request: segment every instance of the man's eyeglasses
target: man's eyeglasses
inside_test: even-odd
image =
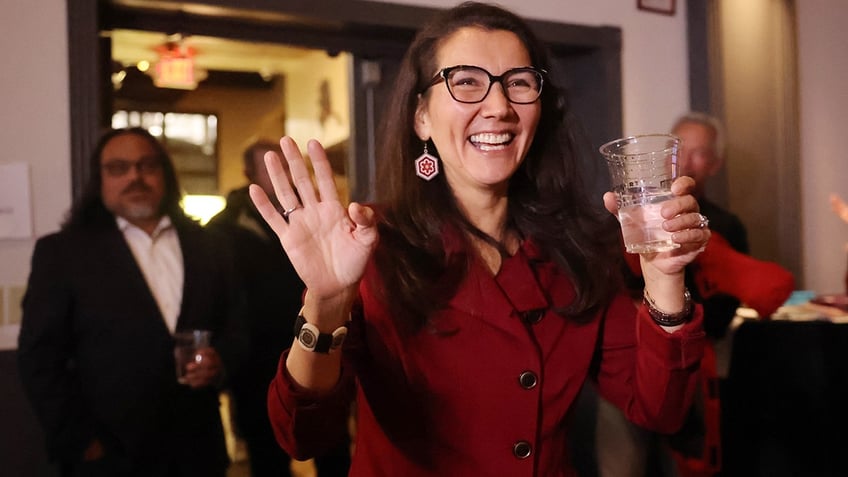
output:
[[[120,177],[126,175],[133,167],[137,170],[139,174],[150,174],[159,171],[162,166],[162,162],[157,158],[147,158],[136,161],[131,161],[120,159],[107,162],[102,164],[102,168],[109,176],[116,177]]]
[[[441,69],[432,79],[427,89],[437,84],[443,79],[452,98],[460,103],[478,103],[483,101],[489,93],[493,83],[497,82],[501,84],[505,95],[510,102],[517,104],[529,104],[534,102],[540,97],[546,72],[532,67],[523,67],[511,69],[498,76],[493,75],[481,67],[465,65],[458,65]]]

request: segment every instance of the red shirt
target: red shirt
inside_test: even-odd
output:
[[[643,307],[637,311],[623,289],[606,310],[582,324],[556,314],[552,308],[566,306],[574,297],[572,282],[551,262],[530,263],[541,258],[531,243],[526,242],[515,256],[506,258],[495,277],[481,264],[474,265],[447,308],[437,312],[428,325],[414,336],[400,335],[387,311],[375,296],[380,279],[372,266],[361,283],[362,314],[355,318],[343,351],[343,375],[335,391],[320,396],[298,390],[285,370],[285,356],[269,390],[269,413],[279,442],[294,458],[305,459],[333,445],[346,429],[346,414],[355,391],[357,407],[357,430],[350,476],[558,476],[575,475],[567,457],[567,424],[570,410],[581,387],[589,377],[590,365],[597,348],[600,358],[597,379],[599,393],[623,409],[632,422],[664,433],[676,430],[690,405],[704,342],[699,306],[691,323],[670,334],[655,325]]]

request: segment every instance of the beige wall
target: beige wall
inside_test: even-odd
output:
[[[304,150],[307,139],[316,138],[327,148],[349,138],[350,132],[349,73],[350,65],[350,58],[348,54],[342,54],[332,57],[321,51],[315,51],[301,61],[300,66],[289,71],[286,89],[286,108],[287,114],[286,131]],[[322,114],[320,86],[325,80],[328,85],[329,114],[322,123]]]
[[[224,195],[232,189],[243,186],[246,182],[243,172],[242,152],[251,136],[258,135],[271,138],[276,138],[283,134],[285,113],[284,108],[284,79],[278,79],[272,89],[265,90],[218,87],[204,87],[185,95],[175,106],[179,111],[193,111],[213,113],[218,116],[218,160],[219,194]]]
[[[0,61],[4,67],[0,78],[0,102],[3,106],[0,115],[0,163],[25,162],[29,164],[31,179],[33,234],[37,236],[57,229],[71,199],[69,112],[66,13],[64,0],[48,0],[40,4],[13,0],[0,0],[0,8],[5,19],[0,34]],[[0,291],[6,298],[0,311],[0,324],[5,324],[10,316],[18,316],[19,302],[13,298],[25,284],[29,271],[29,262],[34,240],[0,240]],[[13,347],[17,336],[15,326],[0,326],[0,349]]]
[[[843,279],[846,269],[846,245],[848,241],[848,224],[840,221],[829,209],[827,197],[830,192],[838,192],[848,201],[848,158],[844,155],[846,151],[846,126],[848,122],[848,30],[848,2],[841,0],[797,0],[800,111],[801,133],[802,239],[806,287],[821,292],[833,292],[844,291]]]
[[[301,61],[299,68],[292,68],[288,73],[286,91],[286,134],[293,138],[305,156],[307,143],[311,139],[317,139],[326,149],[349,140],[351,127],[350,120],[350,75],[352,59],[346,52],[332,57],[322,51],[315,51]],[[336,182],[339,196],[344,204],[348,201],[349,188],[345,176],[336,174]],[[322,85],[325,81],[327,86],[322,94]]]
[[[799,282],[803,281],[803,271],[800,263],[799,194],[798,107],[794,20],[790,0],[747,0],[743,2],[720,1],[718,11],[718,35],[721,79],[715,84],[723,86],[716,94],[723,97],[724,118],[727,129],[726,169],[728,181],[729,208],[746,223],[752,254],[758,258],[777,262],[792,271]]]

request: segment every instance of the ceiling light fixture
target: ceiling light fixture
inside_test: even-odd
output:
[[[154,83],[157,87],[192,90],[198,86],[198,80],[195,68],[194,59],[196,52],[194,48],[184,45],[183,36],[179,35],[177,41],[169,41],[155,49],[158,55],[158,59],[152,72]]]

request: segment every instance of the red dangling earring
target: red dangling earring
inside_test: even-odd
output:
[[[423,179],[429,181],[439,174],[439,170],[438,159],[428,153],[427,143],[425,140],[424,145],[424,152],[414,161],[416,169],[416,174]]]

